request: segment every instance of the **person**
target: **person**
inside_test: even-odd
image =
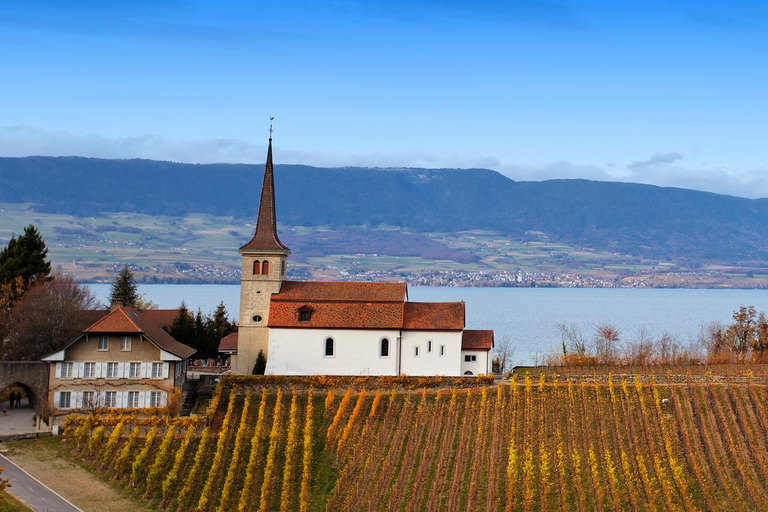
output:
[[[17,392],[16,395],[16,405],[17,407],[21,407],[21,400],[22,396],[21,392]]]
[[[10,407],[12,408],[14,407],[16,399],[16,394],[15,392],[11,392],[10,397],[9,395]]]

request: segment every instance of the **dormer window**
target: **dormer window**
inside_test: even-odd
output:
[[[309,322],[311,318],[312,310],[312,309],[306,306],[304,306],[300,308],[299,307],[298,314],[299,315],[298,320],[300,322]]]

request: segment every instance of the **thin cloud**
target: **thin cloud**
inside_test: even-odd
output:
[[[637,161],[626,166],[630,169],[637,169],[647,167],[652,167],[660,165],[671,164],[676,162],[684,158],[684,155],[678,152],[670,152],[666,153],[660,153],[652,155],[650,159],[642,161]]]

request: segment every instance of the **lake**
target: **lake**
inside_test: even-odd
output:
[[[515,345],[515,364],[530,364],[550,350],[560,350],[561,342],[557,324],[561,322],[574,323],[589,335],[596,324],[609,322],[618,328],[623,338],[633,337],[643,325],[653,337],[667,332],[686,341],[698,332],[702,324],[714,321],[729,323],[734,310],[741,305],[753,305],[759,310],[768,311],[768,291],[758,290],[614,289],[542,288],[477,288],[409,287],[409,299],[415,301],[466,301],[466,327],[470,329],[494,329],[497,340],[507,335]],[[190,309],[210,312],[223,300],[231,316],[237,318],[239,310],[240,285],[140,285],[139,292],[162,308],[177,308],[183,300]],[[110,284],[88,285],[103,304],[108,300]]]

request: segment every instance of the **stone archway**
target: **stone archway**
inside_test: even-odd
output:
[[[30,403],[35,409],[39,416],[44,416],[47,409],[49,374],[48,363],[37,361],[0,361],[0,391],[8,387],[14,385],[20,386],[28,396]]]

